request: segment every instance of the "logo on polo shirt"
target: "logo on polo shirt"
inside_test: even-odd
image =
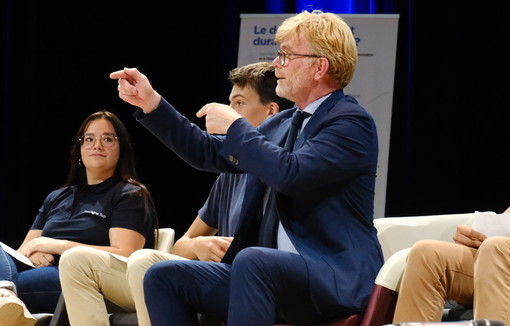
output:
[[[106,215],[103,214],[99,212],[91,211],[84,211],[84,213],[87,213],[98,216],[102,218],[106,218]]]

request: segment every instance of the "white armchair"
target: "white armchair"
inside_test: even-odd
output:
[[[475,213],[464,213],[460,214],[451,214],[378,218],[373,221],[378,231],[378,237],[382,247],[385,262],[378,275],[375,282],[375,285],[395,292],[395,301],[398,293],[402,276],[406,265],[407,255],[412,245],[417,241],[426,239],[435,240],[440,240],[452,242],[457,226],[461,224],[472,225],[475,217]],[[393,315],[394,305],[390,308]]]
[[[472,225],[474,221],[475,213],[464,213],[460,214],[429,215],[419,216],[392,217],[380,218],[375,218],[374,223],[378,231],[378,238],[381,243],[385,260],[387,260],[390,256],[403,249],[409,248],[416,242],[423,239],[440,240],[453,242],[452,238],[455,233],[457,225],[463,224]]]

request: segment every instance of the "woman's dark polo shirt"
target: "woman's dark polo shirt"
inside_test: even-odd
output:
[[[112,178],[96,185],[75,185],[55,190],[48,195],[30,229],[42,230],[42,236],[58,239],[63,239],[91,245],[110,246],[109,229],[113,227],[130,229],[143,235],[146,239],[145,248],[152,248],[154,244],[154,228],[155,208],[151,206],[146,217],[144,197],[137,193],[141,187],[122,181],[115,182]]]

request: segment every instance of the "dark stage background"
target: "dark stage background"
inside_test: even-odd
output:
[[[133,139],[139,176],[152,192],[158,207],[161,226],[175,228],[178,238],[186,230],[207,196],[216,175],[195,170],[184,163],[168,150],[132,118],[135,108],[117,98],[116,81],[109,80],[108,73],[126,67],[137,67],[148,76],[155,88],[195,123],[204,124],[193,115],[201,106],[211,101],[226,102],[231,88],[226,79],[228,71],[236,66],[240,13],[298,12],[293,1],[282,2],[279,10],[260,0],[240,1],[227,0],[202,2],[102,1],[73,2],[1,0],[1,24],[0,153],[1,157],[0,184],[0,240],[16,247],[20,244],[46,195],[64,182],[67,171],[67,157],[74,134],[82,120],[91,113],[100,109],[109,109],[119,115],[130,131]],[[456,213],[489,210],[499,212],[510,206],[508,162],[508,112],[507,91],[508,54],[505,50],[509,31],[500,2],[486,0],[482,5],[456,1],[370,1],[377,4],[372,13],[400,13],[386,211],[386,216]]]

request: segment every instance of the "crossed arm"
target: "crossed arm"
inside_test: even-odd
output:
[[[73,247],[80,246],[86,246],[113,253],[127,257],[133,252],[144,247],[145,241],[145,237],[141,234],[135,231],[123,228],[110,228],[109,232],[110,246],[102,246],[88,245],[72,241],[52,238],[42,236],[42,230],[30,230],[27,234],[23,242],[17,251],[29,258],[36,267],[51,266],[54,261],[54,255],[60,255],[65,251]]]

